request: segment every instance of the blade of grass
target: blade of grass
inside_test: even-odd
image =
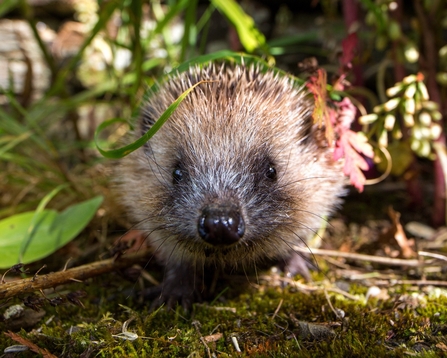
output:
[[[27,21],[31,29],[40,49],[51,72],[52,78],[56,78],[57,68],[54,59],[50,54],[47,47],[44,43],[37,29],[36,23],[36,19],[34,15],[33,10],[28,1],[24,0],[20,0],[20,6],[22,13],[24,17]]]
[[[13,139],[9,140],[8,143],[1,148],[0,149],[0,157],[1,157],[8,151],[12,149],[16,146],[21,143],[27,139],[31,136],[31,133],[30,132],[26,132],[19,135]]]
[[[28,129],[24,126],[15,118],[0,107],[0,128],[6,133],[12,134],[15,135],[19,135],[27,131]]]
[[[164,19],[159,19],[155,28],[151,34],[146,40],[146,45],[149,45],[153,38],[155,36],[162,33],[162,31],[171,20],[178,15],[189,5],[190,0],[179,0],[175,5],[171,7],[163,18]]]
[[[212,4],[210,4],[197,23],[196,27],[197,29],[197,33],[201,32],[202,31],[201,35],[201,39],[199,49],[199,54],[204,54],[205,52],[206,44],[208,36],[209,30],[211,24],[210,19],[213,13],[216,9],[215,8]]]
[[[173,38],[171,28],[167,25],[170,23],[166,23],[166,26],[160,28],[160,33],[163,39],[163,48],[167,54],[166,59],[166,63],[170,64],[171,66],[176,64],[178,61],[177,48],[173,41]],[[164,19],[170,15],[171,9],[167,14],[164,7],[159,3],[154,3],[152,8],[155,19],[157,24],[158,24],[164,21]],[[179,12],[172,15],[180,17],[180,7]],[[154,34],[149,34],[149,38],[152,40]],[[156,29],[160,27],[157,25]]]
[[[134,69],[132,72],[136,75],[136,79],[133,83],[132,88],[132,93],[137,93],[141,86],[143,78],[143,71],[142,66],[144,57],[144,53],[140,35],[141,31],[142,13],[143,5],[140,0],[132,0],[130,8],[130,17],[133,27],[132,46],[132,50]],[[131,97],[131,101],[137,101],[136,97]],[[136,104],[133,102],[132,107]]]
[[[5,14],[12,10],[18,6],[19,2],[18,0],[3,0],[0,4],[0,18]]]
[[[188,50],[194,46],[196,41],[196,36],[197,32],[196,27],[196,16],[198,0],[191,0],[185,12],[184,23],[184,33],[181,45],[181,53],[179,61],[183,62],[187,56]]]
[[[38,223],[37,221],[43,211],[50,200],[55,197],[57,193],[68,186],[68,184],[62,184],[55,188],[42,199],[39,204],[35,211],[26,235],[21,247],[19,256],[20,258],[20,262],[22,262],[23,255],[24,255],[33,237],[37,227]]]
[[[0,108],[0,128],[3,128],[5,132],[14,135],[21,135],[24,133],[31,131],[29,138],[41,148],[45,151],[50,152],[52,151],[51,146],[49,146],[50,142],[44,140],[45,136],[41,126],[35,123],[36,120],[30,121],[30,113],[23,109],[24,112],[20,111],[27,125],[21,124],[17,119],[12,116],[8,114]],[[9,102],[18,108],[21,107],[17,102],[13,96],[7,95]],[[36,135],[36,131],[38,132]]]
[[[159,66],[162,64],[162,60],[157,58],[152,58],[145,61],[142,66],[144,72],[147,72],[158,66]],[[126,79],[122,81],[125,83],[126,83]]]
[[[160,117],[144,135],[137,140],[130,144],[120,148],[112,150],[104,150],[99,145],[99,134],[107,127],[115,123],[121,122],[119,123],[125,122],[123,119],[115,118],[102,123],[96,129],[94,138],[97,149],[104,157],[116,159],[121,158],[129,154],[145,144],[161,127],[165,123],[180,104],[193,89],[199,85],[210,81],[200,81],[189,88],[180,95],[166,110]]]

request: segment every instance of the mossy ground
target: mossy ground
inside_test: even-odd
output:
[[[331,293],[328,275],[321,282],[315,273],[314,287],[328,287],[326,296],[321,288],[312,293],[299,291],[292,287],[281,288],[262,285],[256,288],[248,287],[235,295],[236,290],[231,287],[215,302],[195,305],[190,313],[186,313],[179,306],[176,311],[160,310],[150,313],[148,309],[149,305],[127,296],[128,292],[132,292],[132,285],[115,275],[111,274],[91,280],[88,284],[75,284],[64,287],[73,292],[79,290],[86,291],[86,296],[80,299],[83,306],[66,303],[54,307],[44,303],[45,316],[28,331],[22,330],[17,334],[59,357],[95,356],[100,357],[205,357],[209,356],[226,357],[402,357],[410,356],[435,357],[447,355],[447,291],[431,288],[416,290],[410,287],[397,286],[388,290],[389,298],[385,300],[373,299],[366,301],[365,296],[367,288],[353,283],[349,289],[355,300],[338,293]],[[1,335],[0,344],[2,348],[17,344],[5,335]],[[8,322],[1,322],[0,331],[9,332]],[[344,312],[338,319],[330,307],[328,299],[337,312]],[[16,355],[20,357],[36,356],[31,351]],[[233,340],[238,342],[241,352],[237,353]]]

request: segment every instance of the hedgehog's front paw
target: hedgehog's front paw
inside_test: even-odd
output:
[[[289,258],[281,268],[286,276],[290,278],[296,276],[294,275],[300,274],[307,282],[312,281],[310,273],[308,268],[313,268],[313,269],[317,268],[315,264],[307,257],[309,256],[294,252]]]
[[[148,292],[148,298],[153,298],[150,308],[151,312],[164,304],[169,309],[175,308],[176,304],[180,304],[186,312],[191,309],[194,302],[201,302],[201,293],[203,290],[203,281],[195,273],[194,269],[187,265],[177,265],[175,266],[167,266],[164,279],[161,285],[153,288]]]

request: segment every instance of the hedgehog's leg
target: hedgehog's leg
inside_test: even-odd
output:
[[[150,310],[152,311],[165,304],[167,308],[172,309],[179,303],[183,307],[185,311],[189,311],[192,307],[193,302],[201,302],[201,293],[203,290],[203,279],[200,279],[192,266],[183,263],[180,265],[168,265],[165,270],[165,275],[162,284],[145,292],[145,297],[154,299],[151,304]]]
[[[291,278],[298,274],[299,274],[307,281],[311,281],[311,277],[310,275],[309,268],[316,268],[315,264],[308,259],[304,254],[295,252],[286,260],[284,264],[281,268],[286,276],[287,277]]]

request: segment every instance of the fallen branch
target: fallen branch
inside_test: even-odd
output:
[[[0,284],[0,299],[10,298],[19,295],[31,293],[40,290],[55,287],[62,284],[73,282],[80,281],[119,269],[125,268],[140,262],[140,261],[153,255],[153,250],[146,250],[121,256],[117,259],[114,258],[95,262],[81,266],[58,272],[51,273],[44,275],[36,275],[33,277],[6,283]]]

